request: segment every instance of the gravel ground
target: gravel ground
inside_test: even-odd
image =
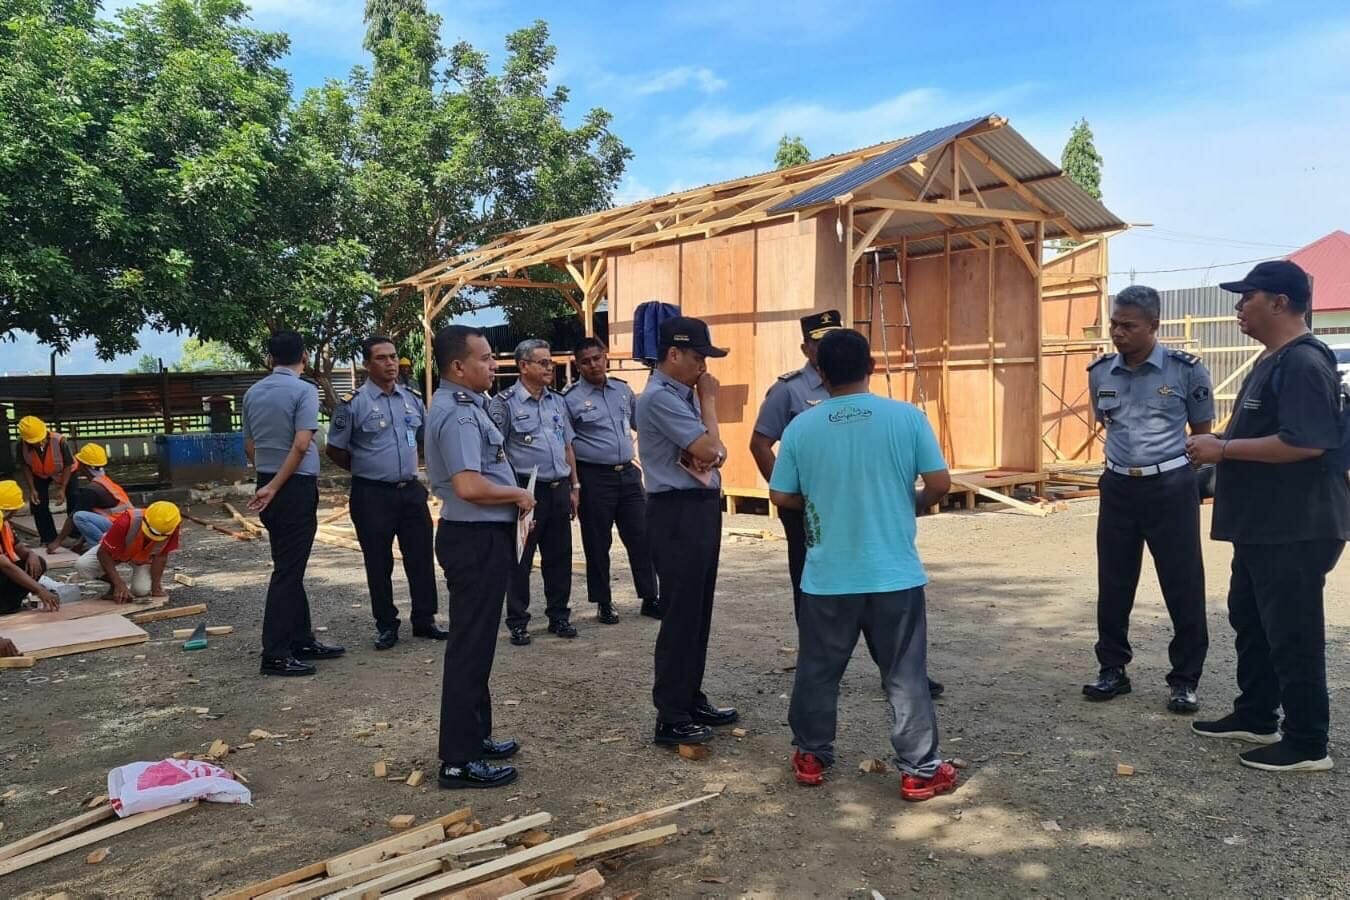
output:
[[[751,897],[980,896],[1344,896],[1350,892],[1345,809],[1350,790],[1346,765],[1328,774],[1275,776],[1243,769],[1235,762],[1239,745],[1193,738],[1186,719],[1165,712],[1166,645],[1170,630],[1154,576],[1146,570],[1135,614],[1135,693],[1105,705],[1084,703],[1078,686],[1094,672],[1094,500],[1041,520],[1000,512],[948,513],[920,521],[920,546],[930,571],[930,669],[948,688],[939,706],[945,753],[968,761],[957,792],[920,805],[899,801],[896,774],[860,774],[860,761],[888,756],[888,710],[861,645],[842,685],[837,765],[825,787],[803,790],[791,781],[786,714],[795,641],[782,540],[725,539],[706,689],[716,702],[740,707],[745,738],[720,733],[707,760],[691,763],[649,744],[651,655],[657,625],[639,617],[630,580],[615,580],[621,624],[596,625],[579,572],[573,586],[580,639],[568,643],[537,631],[534,645],[516,649],[501,637],[493,680],[497,733],[522,739],[521,780],[511,789],[465,794],[376,780],[370,766],[383,757],[395,773],[435,767],[441,646],[409,637],[387,654],[374,652],[362,572],[355,552],[316,548],[308,580],[316,625],[350,650],[312,679],[261,679],[257,674],[261,600],[269,570],[266,541],[245,544],[193,527],[177,563],[198,585],[174,590],[175,604],[206,601],[211,623],[236,626],[204,651],[187,655],[169,632],[194,620],[150,624],[151,643],[41,662],[31,671],[0,671],[0,792],[17,791],[0,809],[4,842],[76,815],[81,800],[104,791],[106,771],[119,764],[205,749],[217,737],[237,746],[257,727],[288,736],[232,753],[225,764],[245,772],[255,795],[253,807],[208,806],[112,839],[107,861],[89,866],[81,850],[3,878],[0,896],[197,897],[272,875],[386,835],[389,817],[408,812],[423,820],[470,802],[484,824],[542,809],[553,812],[557,835],[700,794],[706,782],[724,783],[725,794],[678,817],[683,833],[665,845],[629,855],[606,870],[609,896],[636,889],[645,897]],[[1224,610],[1228,547],[1206,542],[1212,653],[1201,689],[1202,714],[1225,712],[1233,694],[1234,652]],[[1344,650],[1350,623],[1350,570],[1343,566],[1329,583],[1327,609],[1334,743],[1350,713],[1350,670]],[[725,525],[777,529],[766,518],[739,516]],[[1116,775],[1117,762],[1135,767],[1133,778]],[[391,728],[363,737],[378,720]],[[615,573],[626,574],[617,546]]]

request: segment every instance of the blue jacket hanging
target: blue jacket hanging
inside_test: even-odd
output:
[[[680,315],[680,308],[675,305],[656,300],[650,300],[639,304],[634,310],[633,321],[633,358],[641,360],[651,365],[655,365],[659,357],[658,343],[661,323],[666,320]]]

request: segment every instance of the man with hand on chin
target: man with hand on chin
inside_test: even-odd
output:
[[[1294,263],[1282,260],[1260,263],[1243,280],[1219,285],[1242,296],[1235,306],[1240,329],[1267,348],[1242,384],[1229,425],[1222,435],[1195,435],[1188,443],[1188,455],[1196,464],[1217,463],[1212,538],[1234,544],[1228,603],[1230,622],[1236,632],[1238,696],[1232,713],[1216,721],[1192,723],[1196,734],[1263,745],[1239,755],[1242,765],[1267,771],[1323,771],[1334,767],[1328,754],[1329,704],[1326,679],[1323,592],[1326,575],[1334,568],[1350,535],[1350,491],[1343,448],[1343,391],[1334,354],[1308,331],[1307,318],[1312,292],[1306,273]],[[1278,710],[1285,712],[1280,735]]]

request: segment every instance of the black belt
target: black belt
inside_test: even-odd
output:
[[[619,464],[609,464],[588,462],[588,461],[577,460],[577,466],[582,467],[605,471],[622,472],[635,468],[634,464],[631,461]]]
[[[570,480],[566,477],[553,480],[545,480],[541,479],[536,481],[536,488],[548,488],[553,489],[563,485],[570,485]],[[517,475],[517,480],[520,487],[527,487],[529,483],[529,477],[525,476]]]
[[[676,489],[653,492],[648,492],[648,501],[671,500],[684,500],[689,501],[715,498],[721,500],[721,489],[700,488],[698,489]]]
[[[440,526],[448,526],[479,529],[490,528],[500,528],[515,529],[517,523],[509,521],[479,521],[469,522],[440,519]]]
[[[416,478],[395,482],[372,479],[357,476],[353,476],[352,481],[356,483],[383,488],[392,489],[401,489],[411,485],[420,483]]]

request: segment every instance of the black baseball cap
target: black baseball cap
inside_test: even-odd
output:
[[[1311,296],[1311,288],[1307,274],[1299,265],[1287,260],[1274,260],[1259,263],[1240,281],[1222,283],[1218,286],[1227,291],[1237,293],[1245,293],[1249,291],[1262,291],[1273,294],[1284,294],[1298,306],[1306,306]]]
[[[729,350],[712,346],[708,325],[703,320],[692,317],[677,316],[660,322],[659,343],[661,348],[675,347],[694,350],[708,357],[720,358],[728,355]]]
[[[807,340],[820,340],[830,331],[842,328],[842,320],[840,312],[835,309],[831,309],[805,316],[800,319],[803,338]]]

